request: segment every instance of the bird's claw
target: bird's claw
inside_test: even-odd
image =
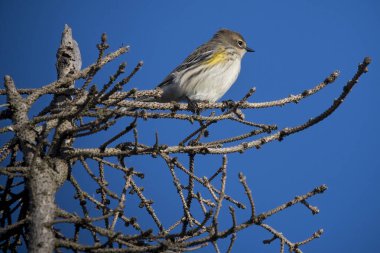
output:
[[[222,101],[223,107],[222,111],[224,111],[225,108],[233,108],[235,106],[236,102],[232,100],[224,100],[226,101]]]
[[[189,110],[195,114],[199,115],[202,110],[199,106],[197,101],[192,101],[191,99],[187,98],[188,106]]]

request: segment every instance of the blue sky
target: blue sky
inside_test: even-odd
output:
[[[244,56],[241,73],[236,83],[222,99],[240,99],[253,85],[258,91],[249,101],[267,101],[298,93],[317,84],[338,68],[342,75],[335,83],[317,95],[298,104],[284,108],[247,112],[247,118],[263,123],[278,123],[280,127],[296,125],[316,115],[328,107],[341,91],[342,87],[354,74],[358,64],[366,56],[371,56],[373,60],[368,72],[338,110],[328,119],[310,129],[290,137],[279,143],[272,143],[260,149],[229,157],[228,183],[227,190],[245,201],[237,177],[238,171],[243,171],[252,190],[259,212],[270,209],[321,184],[326,184],[330,187],[326,193],[309,201],[320,208],[321,213],[313,217],[305,208],[298,206],[269,219],[268,223],[295,241],[304,239],[321,227],[326,231],[321,238],[304,247],[304,252],[376,252],[380,208],[379,195],[380,191],[379,116],[380,73],[379,69],[380,49],[380,2],[373,0],[354,1],[350,0],[290,1],[111,1],[40,1],[0,1],[0,75],[10,74],[19,88],[38,87],[56,79],[55,56],[64,24],[69,24],[80,47],[84,66],[91,64],[97,57],[96,45],[102,32],[107,33],[111,50],[123,45],[131,45],[131,52],[106,68],[95,81],[102,84],[121,61],[128,61],[129,71],[141,59],[145,65],[128,86],[140,89],[152,89],[196,47],[208,40],[218,28],[228,28],[240,32],[256,52]],[[157,210],[160,203],[165,203],[167,190],[176,193],[173,186],[157,185],[156,177],[164,182],[170,178],[162,162],[157,160],[142,161],[137,159],[130,162],[146,173],[146,184],[156,184],[158,191],[153,188],[151,193],[157,201]],[[243,232],[239,235],[233,252],[245,252],[248,247],[256,252],[276,252],[279,246],[277,242],[269,246],[261,244],[262,239],[268,239],[270,235],[255,227]],[[172,136],[173,131],[188,134],[193,127],[183,122],[169,124],[165,121],[157,121],[149,125],[142,125],[143,141],[150,142],[154,133],[153,129],[157,130],[164,141],[174,143],[178,138]],[[199,158],[200,172],[210,176],[220,165],[220,158],[207,159]],[[240,129],[227,123],[224,127],[216,128],[211,132],[213,136],[225,134],[227,127],[230,134],[239,133]],[[58,202],[70,208],[70,202],[64,202],[64,197],[59,197]],[[169,205],[161,215],[168,214],[174,207]],[[59,194],[66,197],[71,195],[68,190]],[[122,187],[120,182],[115,178],[115,187]],[[94,140],[89,140],[86,145],[91,146]],[[241,221],[249,216],[242,215]]]

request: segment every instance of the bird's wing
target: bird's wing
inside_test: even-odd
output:
[[[194,65],[195,66],[200,62],[210,59],[214,52],[216,47],[211,46],[206,44],[203,45],[199,47],[190,55],[178,66],[158,85],[158,87],[162,87],[171,83],[175,77],[176,73],[177,73],[189,67]]]

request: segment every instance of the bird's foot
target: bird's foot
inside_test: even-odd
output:
[[[226,101],[222,101],[223,105],[223,107],[222,111],[223,111],[228,108],[229,109],[233,108],[236,104],[236,102],[232,100],[224,100]]]
[[[208,102],[206,101],[194,101],[187,97],[186,100],[187,98],[188,106],[189,110],[195,114],[199,115],[201,113],[202,109],[203,108],[200,108],[198,103],[201,102]]]

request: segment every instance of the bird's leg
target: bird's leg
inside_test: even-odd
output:
[[[194,101],[190,99],[190,98],[186,96],[186,99],[188,103],[188,106],[190,110],[191,111],[196,114],[199,115],[202,110],[200,107],[199,109],[198,102],[208,102],[206,101],[195,101],[194,99]]]
[[[224,109],[229,109],[233,108],[236,104],[233,100],[224,100],[226,101],[222,101],[223,105],[224,105],[222,111],[226,110]]]

